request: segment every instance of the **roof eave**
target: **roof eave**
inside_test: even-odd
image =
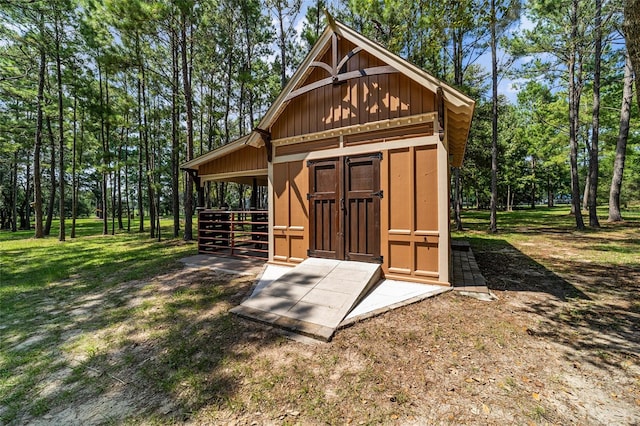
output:
[[[242,148],[247,145],[247,143],[251,135],[250,134],[241,137],[231,142],[199,156],[182,164],[180,168],[184,170],[187,169],[196,169],[202,164],[229,154]]]

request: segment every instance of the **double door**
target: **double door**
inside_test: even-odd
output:
[[[383,195],[380,189],[380,167],[381,153],[339,157],[308,162],[310,191],[308,195],[309,202],[310,242],[309,256],[345,260],[381,263],[380,248],[380,201]]]

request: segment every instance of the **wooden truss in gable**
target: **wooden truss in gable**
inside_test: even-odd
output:
[[[310,91],[329,85],[336,85],[341,84],[350,79],[368,76],[397,73],[399,71],[389,65],[366,68],[348,72],[346,70],[348,61],[364,49],[361,47],[355,47],[339,60],[338,55],[338,35],[333,31],[331,46],[332,52],[331,59],[332,65],[319,61],[314,61],[309,64],[309,67],[313,67],[320,68],[328,72],[330,76],[320,80],[301,87],[289,93],[284,101],[288,101]]]

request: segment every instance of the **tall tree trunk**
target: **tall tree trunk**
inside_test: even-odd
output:
[[[77,178],[77,173],[76,169],[77,161],[77,94],[74,89],[73,121],[72,151],[72,207],[71,211],[72,219],[71,233],[70,235],[71,239],[76,238],[76,228],[77,210],[78,196],[77,185],[78,187]]]
[[[17,232],[18,226],[17,195],[18,197],[18,150],[14,151],[13,162],[11,170],[11,212],[12,210],[11,231],[13,232]]]
[[[497,148],[498,130],[498,79],[497,62],[496,11],[495,0],[491,0],[491,46],[492,68],[492,121],[491,170],[491,189],[490,212],[490,222],[489,231],[493,233],[497,232],[497,170],[498,166],[497,162],[498,146]]]
[[[122,181],[121,177],[122,173],[121,166],[122,162],[124,139],[125,141],[126,124],[121,128],[120,142],[118,146],[118,150],[116,172],[116,177],[117,197],[116,204],[118,227],[119,231],[124,229],[122,214],[123,214],[122,197]],[[125,118],[125,124],[127,119]]]
[[[109,86],[109,79],[108,68],[105,71],[105,98],[106,102],[105,137],[105,148],[106,176],[110,184],[111,190],[111,234],[115,236],[115,190],[116,190],[113,177],[114,175],[114,168],[112,167],[111,148],[111,110]],[[106,202],[109,200],[107,191],[105,191],[105,224],[106,226],[108,217],[107,213]]]
[[[33,168],[34,194],[35,238],[44,238],[43,215],[43,207],[40,158],[41,154],[43,127],[43,113],[44,91],[46,68],[46,53],[42,40],[39,46],[40,57],[39,62],[38,87],[36,113],[36,125],[35,134]],[[44,15],[40,14],[39,27],[41,37],[44,38],[45,34],[44,23]]]
[[[591,187],[590,182],[589,165],[587,162],[584,167],[588,170],[585,176],[585,182],[583,195],[582,200],[582,210],[588,211],[588,201]],[[589,154],[590,150],[590,148],[587,149],[587,154]]]
[[[108,200],[107,195],[107,180],[108,170],[107,153],[108,149],[106,145],[105,118],[104,92],[103,87],[102,68],[98,60],[99,91],[100,101],[100,122],[102,150],[102,163],[103,169],[101,175],[102,178],[101,183],[101,216],[103,223],[103,227],[102,231],[103,235],[108,235],[108,219],[107,204]]]
[[[182,10],[181,35],[181,45],[182,67],[184,95],[185,98],[187,137],[186,161],[193,159],[194,152],[193,139],[193,110],[192,103],[191,82],[189,66],[187,55],[187,31],[188,19],[186,10]],[[193,240],[192,220],[193,212],[193,180],[190,174],[186,172],[185,211],[185,223],[184,240],[189,241]]]
[[[632,65],[632,69],[635,70],[636,74],[640,72],[640,0],[625,0],[624,5],[624,29],[626,44],[628,50],[630,61]],[[636,100],[639,106],[640,104],[640,84],[636,84]]]
[[[248,13],[248,5],[244,3],[243,10],[245,25],[244,23],[246,47],[246,75],[248,79],[247,82],[243,81],[243,86],[247,87],[245,83],[249,82],[248,99],[248,114],[249,124],[248,131],[252,130],[254,125],[253,99],[252,80],[252,66],[253,50],[254,48],[251,36],[251,29],[254,25],[250,24]],[[241,135],[245,133],[244,131],[240,131]],[[281,55],[283,51],[285,50],[281,49]]]
[[[530,201],[531,209],[535,209],[536,205],[536,194],[537,190],[536,185],[536,167],[537,165],[535,156],[532,156],[532,182],[531,195],[530,193],[531,199]]]
[[[620,196],[625,164],[627,143],[630,125],[630,114],[633,91],[633,71],[628,53],[625,57],[624,79],[622,103],[620,117],[619,133],[616,146],[616,154],[614,162],[612,182],[610,187],[609,202],[609,210],[608,221],[613,222],[622,221],[620,209]]]
[[[580,89],[576,83],[576,60],[578,56],[577,48],[578,38],[578,4],[579,0],[572,0],[572,5],[570,13],[571,31],[571,49],[568,66],[569,72],[569,123],[570,159],[572,191],[572,202],[576,223],[576,227],[579,231],[585,229],[580,206],[580,194],[577,157],[578,149],[578,143],[577,139],[579,122]]]
[[[554,206],[554,202],[553,197],[554,199],[554,194],[552,189],[551,176],[550,172],[547,172],[547,207],[550,207],[549,208]]]
[[[155,199],[153,183],[153,176],[154,168],[152,162],[152,156],[150,144],[148,115],[150,109],[148,105],[146,82],[146,68],[143,63],[141,67],[141,87],[142,99],[143,121],[143,126],[144,130],[143,134],[144,144],[145,166],[147,187],[147,192],[149,207],[149,237],[154,239],[156,230],[156,214]]]
[[[144,232],[144,206],[143,187],[144,165],[143,157],[144,145],[144,139],[143,134],[145,131],[142,118],[143,111],[142,98],[142,79],[140,78],[141,70],[138,75],[137,82],[138,116],[138,163],[137,200],[139,220],[139,227],[138,231],[141,233]],[[144,66],[140,60],[140,62],[140,69]],[[138,44],[138,40],[136,37],[136,45]]]
[[[31,230],[30,223],[30,211],[31,189],[30,185],[31,179],[31,166],[30,156],[27,152],[26,172],[25,193],[25,225],[23,229]]]
[[[179,80],[179,56],[177,39],[177,35],[173,29],[171,35],[172,67],[172,146],[171,157],[172,179],[172,203],[173,225],[173,238],[178,238],[180,229],[180,214],[179,191],[179,146],[178,123],[179,113],[178,102]]]
[[[462,196],[461,192],[462,188],[460,174],[460,168],[456,167],[454,170],[454,213],[456,228],[457,231],[463,231],[463,225],[461,217],[462,203]]]
[[[55,28],[56,65],[57,89],[58,115],[59,168],[59,231],[59,241],[65,241],[66,237],[65,220],[65,182],[64,159],[64,119],[63,96],[62,82],[61,61],[60,53],[61,47],[59,21],[59,16],[56,17],[54,26]],[[60,11],[56,11],[56,15],[58,15]]]
[[[127,232],[130,232],[131,228],[131,213],[130,202],[129,179],[128,180],[129,172],[128,146],[129,140],[129,128],[128,126],[125,135],[125,147],[124,158],[125,170],[124,174],[125,178],[125,202],[127,217]]]
[[[284,30],[283,2],[277,1],[276,4],[279,26],[279,39],[281,70],[281,89],[284,89],[287,81],[286,76],[286,68],[287,64],[286,57],[286,34]]]
[[[597,198],[599,167],[599,161],[598,157],[599,153],[599,131],[600,97],[601,64],[602,48],[602,0],[595,0],[596,10],[595,9],[594,36],[594,64],[593,97],[592,132],[589,169],[590,183],[588,202],[589,218],[589,225],[592,227],[600,227],[597,212]]]
[[[232,48],[234,40],[233,39],[233,34],[230,35],[231,39],[228,48],[228,54],[226,58],[227,70],[226,92],[225,97],[224,127],[225,133],[225,144],[228,144],[230,141],[230,131],[229,118],[231,107],[232,86],[233,80],[232,76],[233,72],[233,52]]]
[[[52,129],[50,117],[46,115],[46,120],[48,135],[49,135],[51,155],[50,160],[50,166],[51,184],[50,197],[48,201],[47,212],[47,216],[44,231],[44,235],[50,235],[55,204],[56,188],[56,166],[55,147],[56,149],[55,138]]]
[[[463,83],[462,43],[462,38],[461,30],[457,29],[452,32],[453,36],[454,64],[454,81],[457,86],[461,87]],[[463,225],[461,217],[462,203],[462,198],[461,193],[462,189],[460,168],[454,168],[454,216],[457,231],[463,231]]]

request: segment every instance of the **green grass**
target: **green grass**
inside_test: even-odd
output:
[[[489,233],[489,211],[464,210],[462,216],[464,231],[452,231],[453,238],[469,239],[473,246],[485,250],[496,250],[504,247],[505,242],[520,247],[524,244],[536,244],[540,242],[557,241],[563,246],[573,248],[580,252],[581,259],[605,264],[629,265],[640,264],[640,231],[640,206],[631,207],[622,211],[624,222],[610,223],[606,222],[608,210],[605,206],[597,209],[601,228],[588,228],[581,232],[576,230],[575,217],[571,215],[569,205],[550,208],[540,207],[533,209],[526,209],[509,212],[501,211],[497,213],[498,232],[494,234]],[[585,224],[588,225],[588,217],[585,212],[584,217]]]
[[[94,219],[80,219],[77,224],[77,238],[72,239],[67,235],[67,241],[59,243],[57,223],[51,230],[51,236],[41,239],[33,239],[33,231],[0,232],[0,423],[10,423],[19,412],[26,411],[37,417],[44,414],[63,399],[68,400],[73,397],[73,389],[82,379],[82,375],[73,373],[64,378],[64,390],[42,397],[36,390],[45,376],[70,367],[60,354],[70,350],[81,350],[87,357],[86,366],[103,356],[105,343],[92,338],[91,334],[83,334],[70,348],[62,345],[64,331],[72,326],[73,320],[69,312],[80,298],[92,293],[103,292],[124,282],[151,276],[178,267],[178,259],[196,253],[196,245],[173,239],[153,240],[148,237],[148,233],[118,232],[114,235],[102,235],[102,223]],[[130,313],[115,306],[109,313],[98,318],[83,318],[82,328],[89,331],[98,330],[105,325],[125,320]],[[168,235],[173,222],[166,220],[161,223],[163,235]],[[79,366],[72,366],[75,373]]]
[[[499,234],[504,235],[526,232],[527,228],[563,232],[570,232],[575,230],[575,218],[570,213],[570,206],[564,205],[556,207],[539,207],[532,209],[515,210],[510,212],[498,211],[497,216]],[[465,230],[478,231],[487,231],[489,227],[489,210],[463,210],[462,215]],[[625,222],[618,224],[610,224],[606,222],[608,211],[606,207],[598,207],[598,217],[601,225],[605,228],[619,226],[625,224],[638,225],[640,221],[640,206],[633,206],[621,211]],[[588,218],[583,211],[583,219],[588,226]],[[463,235],[455,231],[454,235]]]

